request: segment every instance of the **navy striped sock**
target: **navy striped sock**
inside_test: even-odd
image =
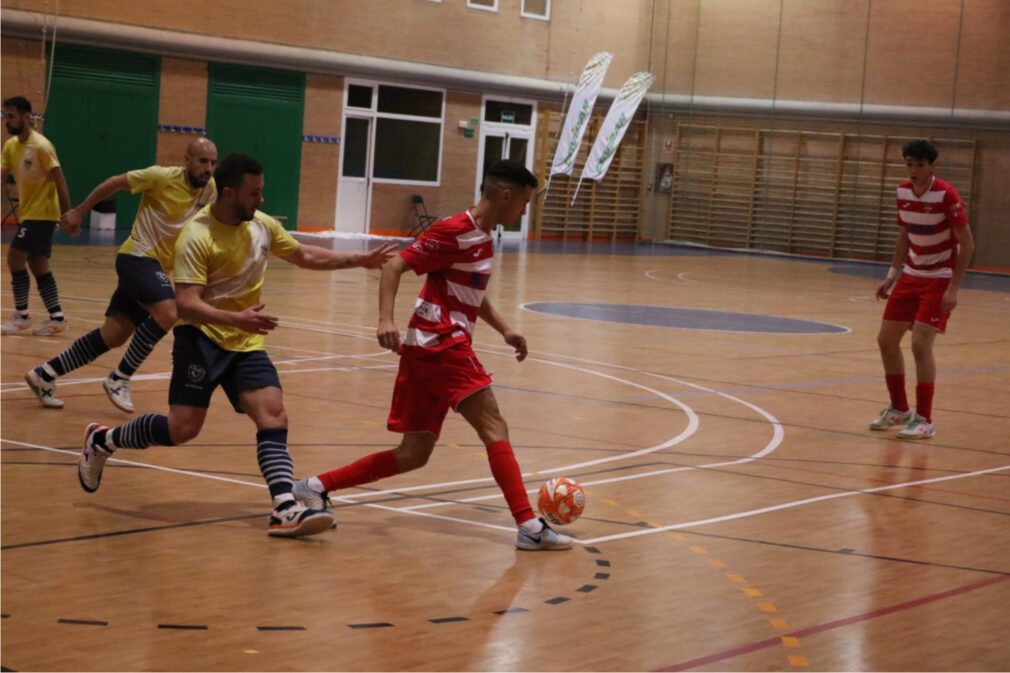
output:
[[[165,336],[166,332],[154,318],[148,317],[138,325],[125,354],[119,365],[116,373],[119,378],[130,378],[151,353],[159,341]]]
[[[111,445],[117,448],[143,449],[153,445],[168,446],[174,446],[169,430],[168,417],[163,415],[150,413],[141,416],[107,432],[107,438],[111,441]]]
[[[293,464],[288,452],[287,443],[287,428],[276,428],[257,431],[257,458],[261,472],[268,486],[271,496],[275,497],[285,494],[291,493],[294,479]]]
[[[109,350],[102,337],[99,329],[95,329],[76,340],[69,348],[47,362],[52,369],[56,376],[62,376],[91,362]],[[52,382],[53,378],[44,367],[38,367],[35,372],[45,380]]]
[[[28,308],[30,285],[30,277],[26,268],[19,271],[12,271],[12,288],[14,297],[15,309],[23,315],[27,314]]]
[[[49,313],[52,320],[63,320],[64,318],[60,304],[57,286],[52,271],[35,278],[38,285],[38,290]]]

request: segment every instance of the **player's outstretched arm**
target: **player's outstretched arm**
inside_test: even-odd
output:
[[[497,311],[485,295],[478,312],[479,317],[487,323],[504,337],[505,342],[514,348],[517,361],[522,361],[528,356],[528,347],[525,337],[519,333],[512,330]]]
[[[61,228],[72,233],[80,230],[84,216],[89,212],[99,203],[105,200],[117,191],[130,189],[126,173],[109,177],[97,186],[93,190],[78,206],[68,209],[62,216],[60,222]]]
[[[369,269],[379,268],[392,257],[396,249],[396,244],[386,244],[368,251],[360,253],[354,253],[339,251],[335,251],[315,246],[302,244],[283,259],[302,268],[317,270],[337,270],[357,267]]]
[[[180,318],[196,324],[214,324],[234,327],[250,333],[264,335],[276,328],[279,322],[277,317],[263,313],[264,304],[248,308],[240,312],[219,309],[205,302],[202,297],[203,285],[179,283],[176,287],[176,301]]]

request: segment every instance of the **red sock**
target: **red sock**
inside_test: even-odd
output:
[[[903,373],[896,375],[885,375],[885,380],[890,396],[892,408],[904,412],[909,410],[909,406],[906,395],[905,386],[905,377]]]
[[[509,442],[503,441],[490,443],[486,448],[491,471],[495,479],[503,493],[512,514],[517,524],[521,524],[535,516],[527,495],[521,473],[512,448]]]
[[[371,482],[401,473],[393,449],[368,455],[340,468],[318,475],[318,477],[328,492],[352,487]]]
[[[916,386],[916,413],[924,418],[930,423],[932,422],[931,415],[931,410],[935,387],[935,382],[919,382]]]

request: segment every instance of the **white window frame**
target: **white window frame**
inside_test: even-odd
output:
[[[373,123],[370,152],[372,158],[371,173],[368,177],[373,184],[389,184],[441,187],[441,170],[443,157],[445,128],[446,89],[442,88],[419,85],[412,82],[383,81],[345,78],[344,115],[350,114],[365,117],[370,117]],[[375,144],[377,139],[379,119],[386,119],[421,122],[439,125],[438,155],[435,181],[406,180],[375,177]],[[378,112],[379,86],[391,86],[401,88],[440,92],[442,96],[442,106],[439,118],[391,113]],[[350,85],[368,86],[374,89],[370,109],[347,106],[347,99]]]
[[[472,0],[467,0],[467,7],[471,9],[475,9],[483,11],[498,12],[499,0],[493,0],[493,5],[491,6],[476,4],[474,4]]]
[[[546,12],[544,15],[531,13],[526,11],[526,0],[521,0],[521,17],[526,18],[544,21],[550,21],[551,9],[551,0],[545,0],[546,6]]]

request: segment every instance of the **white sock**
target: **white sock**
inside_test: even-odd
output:
[[[543,529],[543,523],[539,519],[534,517],[520,524],[520,526],[533,535],[540,533]]]
[[[326,488],[318,477],[313,476],[308,478],[307,481],[308,484],[311,489],[319,493],[326,493]]]
[[[294,501],[295,499],[292,493],[283,493],[273,498],[273,504],[275,509],[284,503],[290,501]]]
[[[118,368],[112,373],[116,378],[129,381],[131,379],[131,375],[127,375],[123,373]]]

